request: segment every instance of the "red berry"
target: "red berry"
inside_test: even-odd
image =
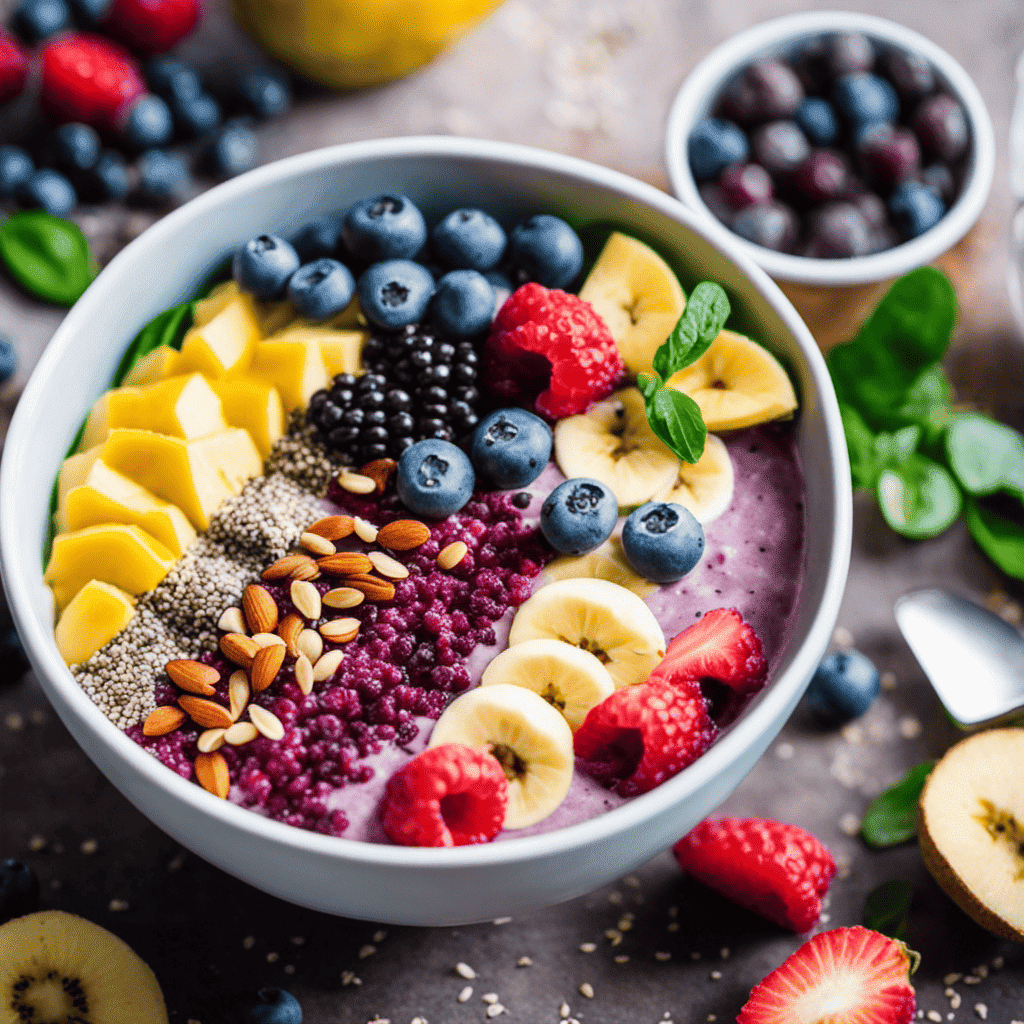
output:
[[[114,43],[93,34],[68,32],[45,44],[41,49],[41,102],[45,111],[57,122],[79,121],[103,130],[111,130],[116,122],[118,112],[147,89],[137,65],[130,55]]]
[[[631,796],[651,790],[689,765],[707,750],[717,735],[717,729],[710,716],[707,704],[696,681],[681,680],[679,684],[652,677],[648,682],[625,686],[591,709],[574,737],[574,749],[590,774],[623,796]]]
[[[625,373],[625,365],[613,337],[603,321],[588,303],[571,294],[529,282],[521,287],[505,302],[494,321],[485,347],[483,376],[500,399],[509,402],[521,400],[549,418],[556,419],[584,412],[592,403],[608,396]]]
[[[795,826],[758,818],[738,819],[706,819],[675,845],[674,852],[682,869],[727,898],[781,926],[797,932],[806,932],[817,922],[822,908],[821,900],[835,875],[836,866],[830,853],[814,836]]]
[[[508,799],[508,783],[504,770],[490,753],[461,744],[444,744],[426,750],[396,772],[388,782],[381,810],[383,829],[394,843],[410,846],[448,847],[489,842],[502,830]]]
[[[809,939],[779,967],[755,986],[737,1019],[737,1024],[839,1024],[908,1024],[915,1019],[915,992],[909,981],[913,961],[903,944],[871,930],[858,926],[823,932]]]
[[[0,27],[0,103],[5,102],[20,94],[27,80],[29,67],[27,54],[16,37],[4,29]]]
[[[194,29],[201,15],[200,0],[114,0],[103,22],[103,29],[137,52],[147,56],[162,53],[169,50]]]

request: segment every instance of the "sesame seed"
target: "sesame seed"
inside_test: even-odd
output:
[[[791,743],[783,742],[778,745],[775,749],[776,758],[777,757],[782,760],[790,760],[794,755],[795,749]]]
[[[731,949],[728,947],[722,947],[720,951],[720,955],[721,959],[728,959],[731,954]]]
[[[897,678],[894,672],[890,671],[883,671],[880,676],[880,684],[882,689],[889,691],[894,690],[897,685]]]
[[[47,844],[47,840],[42,835],[33,835],[28,842],[28,848],[30,852],[39,852],[46,848]]]
[[[387,930],[381,929],[374,933],[372,938],[374,943],[382,943],[386,939],[387,935]]]
[[[848,812],[841,817],[839,824],[840,829],[846,834],[851,836],[855,835],[859,832],[861,825],[861,819],[855,814]]]
[[[494,919],[493,924],[499,926],[508,924],[512,922],[513,918],[510,916],[505,916]]]
[[[243,940],[242,944],[244,949],[250,950],[254,947],[255,943],[255,936],[246,936]]]
[[[943,985],[950,986],[961,980],[963,976],[961,973],[949,973],[943,977]]]
[[[619,954],[614,957],[614,962],[618,964],[624,964],[629,962],[630,957],[626,954]]]
[[[350,970],[344,970],[341,975],[341,982],[344,987],[351,985],[361,985],[362,983],[361,979],[357,977],[354,971]]]
[[[926,1014],[927,1019],[931,1021],[936,1022],[936,1024],[941,1024],[943,1019],[941,1013],[934,1010],[929,1010]]]
[[[532,959],[528,956],[521,956],[517,962],[516,966],[520,968],[524,967],[528,967],[533,965]]]
[[[580,993],[586,998],[593,999],[595,994],[593,986],[588,982],[584,982],[579,987]]]
[[[487,993],[482,996],[481,999],[484,1003],[493,1004],[498,1002],[500,998],[497,993],[490,992],[492,993]]]
[[[974,1005],[974,1010],[977,1016],[982,1020],[987,1020],[988,1008],[986,1004],[980,1002]]]
[[[710,972],[710,980],[720,980],[722,977],[722,972],[718,970],[714,970]]]
[[[80,845],[80,852],[85,855],[91,855],[97,852],[98,848],[98,842],[94,839],[86,839]]]
[[[981,983],[982,978],[972,975],[967,975],[962,979],[964,984],[969,985],[977,985]]]
[[[580,944],[579,948],[581,952],[586,953],[591,953],[595,951],[597,947],[595,943],[591,942],[585,942]]]
[[[463,962],[460,962],[455,965],[455,972],[461,977],[467,979],[475,979],[477,976],[475,970],[467,964]]]
[[[950,1003],[951,1009],[955,1010],[959,1008],[962,1002],[962,998],[958,993],[954,993],[950,998]]]
[[[488,1006],[486,1013],[487,1018],[493,1018],[505,1012],[505,1008],[499,1001]]]
[[[854,638],[849,629],[839,626],[834,631],[833,636],[833,640],[836,645],[841,648],[851,648],[854,643]]]
[[[458,993],[457,1000],[461,1003],[465,1003],[470,999],[473,993],[473,989],[472,986],[466,986]]]
[[[568,1018],[571,1012],[571,1009],[568,1003],[563,1002],[559,1010],[559,1016],[563,1019]]]
[[[618,905],[623,902],[623,897],[621,893],[617,891],[611,891],[608,896],[608,901],[613,904]]]
[[[376,946],[369,944],[364,944],[357,953],[359,959],[365,959],[371,956],[377,952]]]
[[[279,958],[279,954],[276,952],[268,952],[266,955],[266,961],[269,963],[276,963]]]
[[[1005,964],[1005,960],[1003,956],[996,956],[992,961],[992,969],[998,970],[1002,968]]]
[[[654,956],[655,960],[662,962],[667,961],[671,959],[671,953],[667,951],[655,951]]]
[[[128,901],[116,898],[111,900],[108,905],[108,910],[111,912],[123,912],[130,909],[130,905]]]
[[[678,921],[671,921],[666,925],[666,930],[671,933],[672,932],[678,932],[680,928],[680,925]]]

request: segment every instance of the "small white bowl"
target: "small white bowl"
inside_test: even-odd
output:
[[[711,238],[717,242],[732,241],[777,282],[802,313],[809,313],[808,324],[820,344],[826,332],[829,342],[850,337],[831,337],[839,328],[837,317],[849,322],[857,319],[857,309],[866,315],[893,279],[920,265],[933,262],[963,238],[978,220],[991,188],[995,162],[995,144],[991,120],[980,93],[966,70],[948,53],[923,36],[896,23],[873,16],[849,12],[806,12],[769,21],[741,32],[711,52],[689,75],[672,104],[666,134],[666,158],[671,184],[677,196],[696,213]],[[843,31],[858,31],[872,39],[921,54],[931,63],[944,87],[964,106],[971,131],[972,149],[961,193],[938,224],[918,237],[887,250],[867,256],[838,259],[818,259],[781,253],[756,245],[730,231],[704,204],[689,166],[687,143],[694,125],[708,114],[726,82],[754,59],[787,54],[801,39]]]
[[[665,849],[723,801],[758,760],[794,708],[828,643],[845,585],[851,541],[852,503],[847,454],[838,408],[822,356],[796,313],[772,282],[731,241],[713,242],[690,211],[661,191],[593,164],[524,147],[452,138],[413,138],[355,143],[284,159],[213,189],[156,223],[112,261],[64,320],[28,383],[12,421],[0,470],[0,553],[10,606],[33,667],[59,716],[91,759],[139,810],[190,850],[264,891],[317,910],[383,922],[434,925],[484,920],[565,900],[605,884]],[[54,643],[51,595],[43,581],[41,555],[53,479],[90,403],[107,387],[125,347],[143,323],[193,289],[226,254],[257,233],[275,229],[288,233],[304,222],[386,188],[409,194],[432,221],[459,205],[479,205],[506,221],[549,210],[581,223],[609,223],[640,234],[671,258],[690,281],[713,278],[724,285],[749,333],[765,340],[791,367],[803,402],[796,429],[806,479],[807,563],[792,639],[775,668],[773,682],[730,730],[695,764],[652,792],[593,820],[560,831],[487,845],[437,850],[378,845],[302,831],[218,799],[167,769],[112,724],[73,679]]]

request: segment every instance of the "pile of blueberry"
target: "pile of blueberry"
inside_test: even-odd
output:
[[[963,107],[945,90],[932,65],[922,55],[889,45],[879,45],[860,33],[845,32],[804,40],[788,57],[758,59],[741,70],[724,88],[713,104],[713,115],[696,123],[688,141],[689,163],[701,195],[711,212],[739,235],[768,249],[817,258],[859,257],[890,248],[927,231],[939,221],[960,192],[971,147],[970,127]]]

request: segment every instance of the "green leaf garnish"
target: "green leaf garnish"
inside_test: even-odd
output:
[[[851,476],[854,489],[864,489],[873,487],[877,479],[879,469],[876,458],[875,436],[858,411],[852,406],[841,402],[840,409],[851,467]]]
[[[0,257],[10,274],[23,288],[40,298],[59,305],[71,305],[78,299],[95,277],[97,268],[87,240],[79,227],[72,222],[41,210],[28,210],[13,215],[0,225]]]
[[[969,497],[966,503],[967,525],[972,537],[990,559],[1006,574],[1018,579],[1024,579],[1024,527],[984,507]]]
[[[1019,494],[1024,493],[1024,437],[1011,428],[979,413],[969,413],[955,416],[946,432],[945,445],[948,464],[964,490],[970,495],[985,495],[1003,491]]]
[[[941,465],[921,454],[913,454],[904,461],[883,470],[876,485],[876,494],[881,511],[888,524],[895,532],[912,539],[922,539],[936,536],[944,531],[956,520],[962,509],[962,495],[954,479]]]
[[[863,916],[864,926],[895,939],[901,940],[905,939],[909,924],[909,910],[914,897],[914,884],[906,879],[892,879],[882,884],[872,891],[866,899]]]
[[[870,805],[862,821],[861,834],[867,843],[878,850],[901,844],[916,836],[916,823],[917,805],[925,782],[936,762],[929,760],[920,763],[910,770],[901,782],[877,796]]]
[[[169,346],[179,350],[185,334],[192,325],[195,302],[186,300],[173,306],[161,313],[140,330],[127,349],[114,375],[112,386],[117,388],[136,364],[149,353],[162,346]]]
[[[707,432],[699,407],[690,397],[679,391],[662,387],[655,391],[651,400],[647,402],[646,410],[649,422],[655,433],[685,462],[696,463],[703,452],[706,440]]]

